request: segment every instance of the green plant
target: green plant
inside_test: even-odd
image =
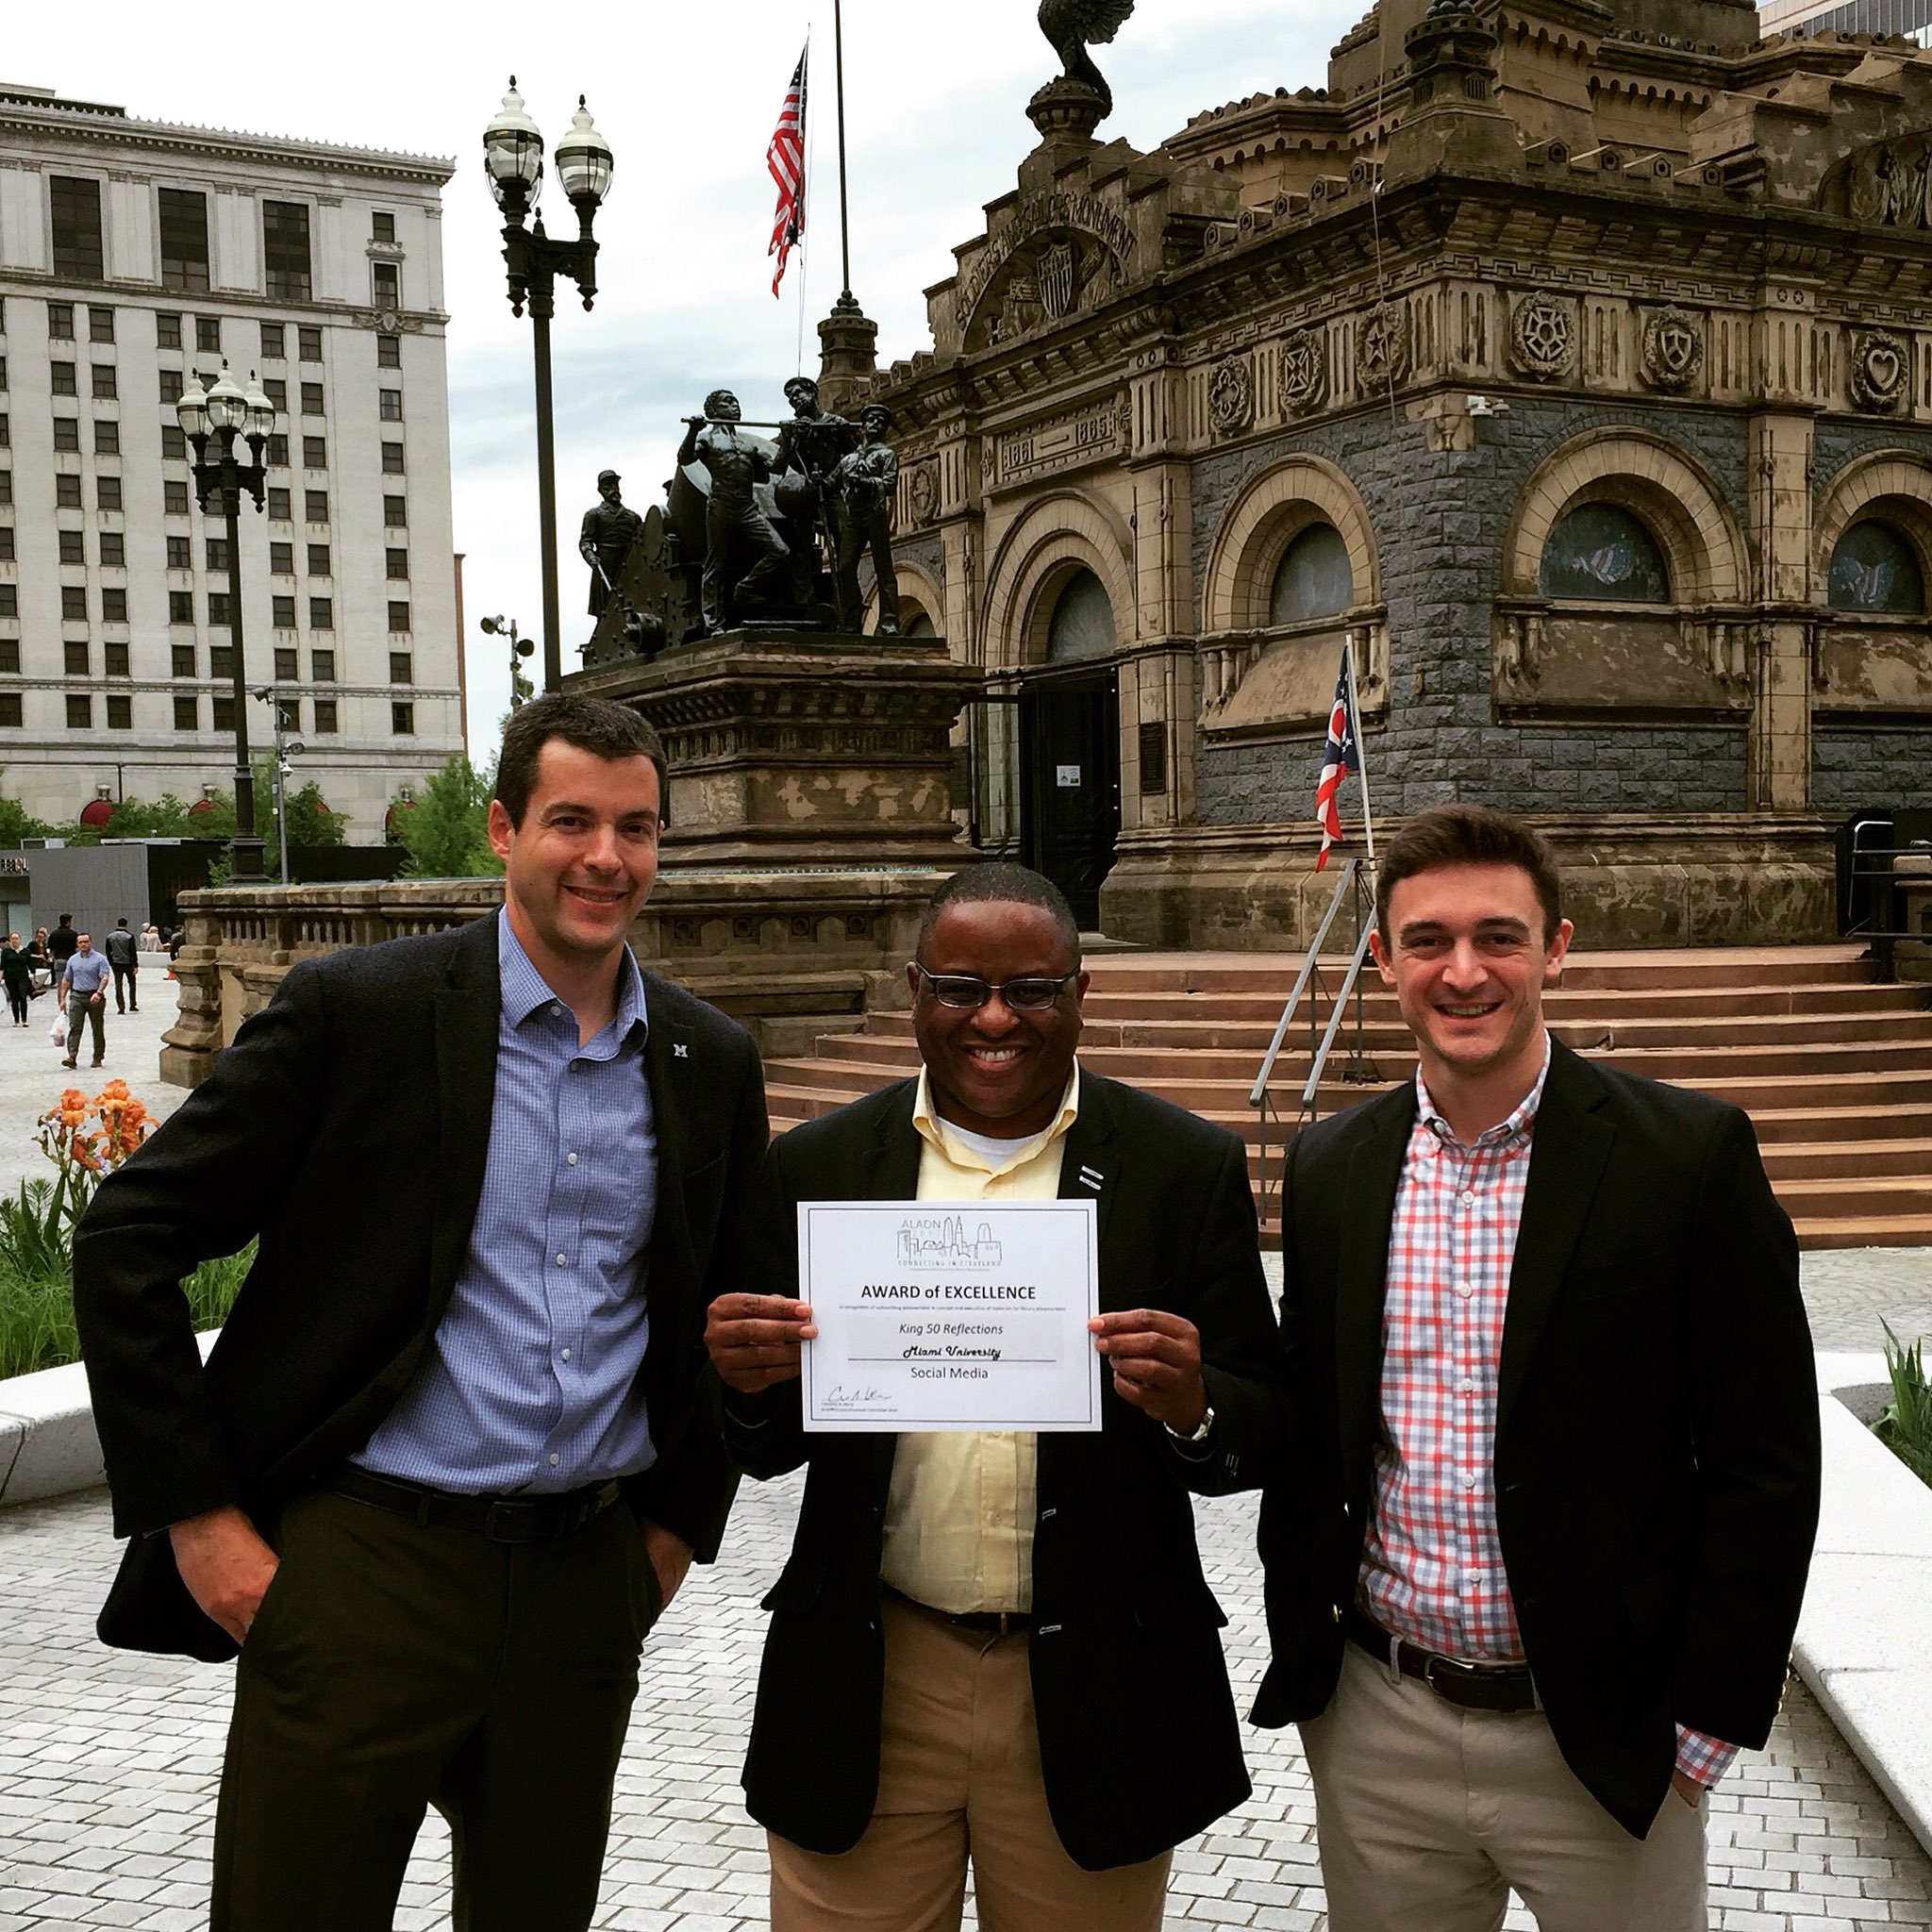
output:
[[[1887,1366],[1892,1388],[1892,1400],[1873,1426],[1877,1437],[1924,1481],[1932,1485],[1932,1382],[1928,1382],[1922,1340],[1906,1348],[1885,1324]]]
[[[487,829],[489,802],[494,786],[491,772],[478,772],[466,758],[458,753],[430,779],[412,807],[396,814],[396,835],[409,854],[405,873],[415,877],[475,877],[500,874],[503,865],[490,847]]]

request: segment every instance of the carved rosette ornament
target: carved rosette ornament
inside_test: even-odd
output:
[[[1853,403],[1861,409],[1874,412],[1890,412],[1897,409],[1907,397],[1910,377],[1911,363],[1909,344],[1896,335],[1875,332],[1861,332],[1854,337],[1850,367],[1850,385]]]
[[[1366,393],[1383,392],[1403,381],[1410,369],[1410,321],[1405,305],[1381,304],[1362,321],[1357,337],[1356,372],[1357,389]]]
[[[1575,362],[1575,328],[1574,312],[1570,305],[1552,295],[1538,293],[1526,297],[1514,307],[1511,333],[1511,360],[1519,372],[1538,381],[1556,381],[1570,375]]]
[[[937,463],[925,462],[917,465],[912,469],[908,484],[908,503],[914,520],[920,526],[929,526],[936,521],[939,513],[941,491]]]
[[[1225,436],[1239,434],[1253,424],[1255,408],[1252,376],[1245,357],[1232,357],[1224,361],[1214,370],[1208,384],[1209,411],[1217,433]]]
[[[1279,386],[1282,413],[1291,416],[1307,415],[1320,408],[1326,399],[1328,384],[1326,341],[1324,330],[1310,326],[1296,331],[1289,337],[1281,351]]]
[[[1652,311],[1645,320],[1642,338],[1641,367],[1644,380],[1651,388],[1674,394],[1689,390],[1700,375],[1705,358],[1706,319],[1701,312],[1672,307]]]

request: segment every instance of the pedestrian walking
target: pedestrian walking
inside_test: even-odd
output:
[[[42,931],[43,941],[54,976],[58,980],[67,962],[77,949],[78,936],[73,926],[73,913],[61,913],[51,936]]]
[[[115,929],[107,936],[105,951],[112,972],[117,1014],[138,1010],[138,982],[139,961],[136,937],[129,929],[128,919],[119,919]]]
[[[92,1066],[103,1065],[105,1051],[104,1023],[106,989],[110,968],[105,956],[93,952],[90,934],[76,934],[75,949],[66,965],[60,982],[60,995],[67,1021],[67,1052],[62,1064],[70,1068],[75,1067],[84,1024],[92,1024],[93,1042]]]
[[[17,934],[8,934],[0,951],[0,977],[4,977],[5,989],[13,1024],[17,1026],[28,1025],[28,1003],[31,996],[32,969]]]
[[[55,972],[48,950],[48,935],[46,927],[39,927],[24,950],[33,980],[32,993],[35,997],[51,987]]]

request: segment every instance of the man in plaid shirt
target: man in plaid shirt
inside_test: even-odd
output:
[[[1573,936],[1549,845],[1519,820],[1457,804],[1424,811],[1392,841],[1380,864],[1374,954],[1420,1049],[1415,1079],[1298,1136],[1283,1181],[1284,1335],[1295,1365],[1300,1448],[1265,1494],[1261,1528],[1274,1657],[1254,1710],[1259,1724],[1299,1721],[1314,1783],[1331,1932],[1496,1932],[1514,1887],[1547,1932],[1690,1932],[1705,1925],[1704,1802],[1740,1746],[1762,1746],[1778,1705],[1816,1526],[1820,1456],[1816,1390],[1791,1225],[1773,1196],[1747,1116],[1731,1105],[1587,1063],[1548,1034],[1541,1005]]]

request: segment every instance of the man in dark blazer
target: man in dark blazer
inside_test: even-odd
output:
[[[1547,1932],[1686,1932],[1704,1925],[1704,1801],[1739,1746],[1761,1747],[1777,1710],[1816,1525],[1820,1449],[1816,1388],[1791,1227],[1770,1190],[1748,1118],[1733,1106],[1587,1061],[1548,1037],[1541,1002],[1571,939],[1550,847],[1522,823],[1475,806],[1446,806],[1413,819],[1381,858],[1374,956],[1420,1047],[1419,1077],[1298,1135],[1283,1180],[1284,1333],[1298,1398],[1298,1444],[1264,1494],[1261,1539],[1274,1656],[1253,1714],[1262,1725],[1300,1721],[1316,1790],[1322,1863],[1333,1932],[1495,1932],[1515,1887]]]
[[[749,1037],[708,1006],[637,967],[625,940],[656,874],[664,762],[655,732],[604,701],[545,696],[516,712],[506,733],[489,833],[507,868],[505,911],[462,928],[300,962],[166,1126],[100,1189],[75,1241],[75,1305],[119,1530],[132,1541],[99,1625],[109,1643],[240,1662],[216,1834],[212,1923],[219,1932],[371,1932],[386,1926],[427,1804],[450,1818],[456,1856],[456,1924],[466,1932],[588,1926],[595,1907],[613,1781],[645,1634],[692,1559],[714,1556],[737,1479],[698,1392],[705,1305],[738,1271],[744,1202],[766,1140],[761,1074]],[[203,1367],[178,1283],[204,1258],[234,1252],[254,1237],[259,1248],[218,1343]]]
[[[727,1395],[726,1441],[755,1475],[808,1468],[794,1548],[764,1606],[772,1612],[744,1775],[750,1811],[770,1829],[774,1932],[958,1925],[969,1856],[985,1932],[1149,1932],[1159,1926],[1171,1848],[1243,1800],[1250,1791],[1218,1632],[1225,1619],[1201,1572],[1190,1500],[1257,1483],[1283,1426],[1277,1346],[1262,1278],[1245,1148],[1235,1135],[1074,1064],[1087,979],[1067,902],[1044,878],[991,863],[956,875],[934,902],[908,973],[924,1074],[785,1134],[767,1158],[757,1246],[772,1294],[728,1294],[713,1307],[708,1335]],[[1058,1198],[1097,1201],[1100,1302],[1094,1344],[1109,1364],[1098,1433],[806,1434],[801,1424],[800,1346],[817,1332],[797,1294],[796,1204],[816,1200],[990,1201]]]

